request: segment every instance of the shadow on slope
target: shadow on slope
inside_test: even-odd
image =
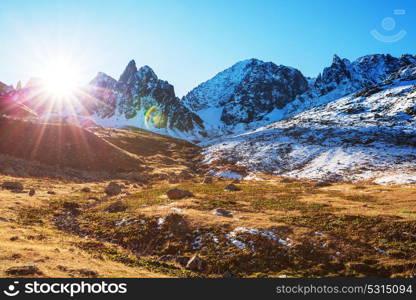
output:
[[[141,160],[125,151],[113,145],[92,133],[74,125],[36,124],[28,122],[3,118],[0,121],[0,153],[27,160],[36,161],[45,164],[82,170],[93,171],[123,172],[137,170],[141,168]]]

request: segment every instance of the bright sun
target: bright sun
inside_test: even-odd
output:
[[[63,100],[75,96],[77,90],[79,86],[79,70],[76,65],[72,64],[70,61],[63,59],[58,59],[54,60],[51,60],[45,67],[41,75],[44,91],[56,100]]]

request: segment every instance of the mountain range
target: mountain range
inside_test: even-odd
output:
[[[90,83],[94,98],[99,99],[92,112],[92,118],[98,125],[119,127],[129,125],[145,128],[161,133],[196,141],[204,141],[227,135],[241,133],[293,116],[308,109],[327,103],[349,94],[382,82],[402,68],[416,63],[416,56],[406,54],[398,58],[389,55],[378,54],[364,56],[352,62],[334,55],[331,65],[327,67],[315,78],[306,78],[298,69],[255,59],[240,61],[194,88],[181,99],[176,96],[172,85],[160,79],[150,67],[144,66],[138,69],[134,61],[130,61],[118,81],[103,73],[99,73]]]
[[[36,93],[36,79],[21,89],[18,100],[37,112],[41,117],[50,118],[59,115],[76,120],[81,124],[91,126],[116,127],[133,126],[164,134],[189,140],[205,147],[206,163],[218,162],[211,172],[219,172],[237,167],[247,174],[253,171],[306,178],[314,178],[366,180],[384,172],[382,181],[395,180],[406,182],[416,181],[414,158],[416,141],[415,131],[416,103],[416,56],[408,54],[396,57],[386,54],[376,54],[361,57],[353,61],[335,55],[330,66],[326,67],[316,78],[307,78],[298,69],[256,59],[240,61],[194,88],[182,98],[177,97],[172,84],[159,78],[149,66],[137,67],[134,60],[130,61],[118,80],[100,71],[82,91],[79,107],[46,111],[44,106],[38,106],[39,98],[27,96]],[[0,93],[9,93],[12,88],[1,84]]]

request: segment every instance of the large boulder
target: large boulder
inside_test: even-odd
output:
[[[194,196],[190,191],[178,189],[172,189],[168,191],[166,193],[169,199],[173,200],[184,199],[182,198],[192,197]]]

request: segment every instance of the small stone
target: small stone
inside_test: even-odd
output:
[[[47,194],[52,195],[56,195],[56,192],[52,191],[47,191]]]
[[[189,262],[190,258],[191,257],[185,256],[178,256],[175,258],[175,262],[182,266],[182,267],[186,267],[188,262]]]
[[[193,178],[193,175],[189,172],[185,170],[181,171],[178,175],[179,178],[184,180],[188,180]]]
[[[28,194],[30,195],[28,196],[34,196],[36,192],[35,189],[32,188],[30,189]]]
[[[80,275],[85,277],[94,278],[98,277],[100,275],[95,271],[87,269],[83,268],[85,269],[79,269],[77,270]]]
[[[13,253],[15,254],[12,254],[11,258],[12,260],[16,260],[22,258],[22,255],[18,253]]]
[[[105,189],[105,193],[110,196],[114,196],[120,194],[122,191],[122,189],[120,185],[115,182],[110,182],[108,186]]]
[[[112,213],[123,212],[127,210],[128,206],[121,201],[116,201],[108,206],[105,210],[107,212]]]
[[[232,273],[229,271],[225,271],[223,274],[223,278],[232,278]]]
[[[171,184],[175,184],[179,183],[179,178],[176,176],[171,176],[170,178],[169,176],[168,182]]]
[[[67,201],[63,203],[63,207],[68,210],[71,210],[79,208],[81,206],[78,203],[69,201]]]
[[[213,182],[213,181],[212,177],[208,176],[204,178],[202,182],[202,184],[212,184]]]
[[[91,190],[89,187],[85,187],[81,189],[81,193],[82,192],[88,193],[92,191]]]
[[[229,184],[225,187],[225,191],[241,191],[241,188],[240,188],[234,184],[232,183],[230,184]]]
[[[332,185],[332,183],[328,181],[320,181],[314,184],[316,185],[313,186],[318,187],[327,187]]]
[[[205,260],[204,260],[197,255],[195,255],[188,261],[186,265],[186,269],[200,272],[204,270],[206,266],[206,264]]]
[[[220,208],[216,209],[213,213],[214,215],[228,217],[233,217],[233,215],[231,211]]]

